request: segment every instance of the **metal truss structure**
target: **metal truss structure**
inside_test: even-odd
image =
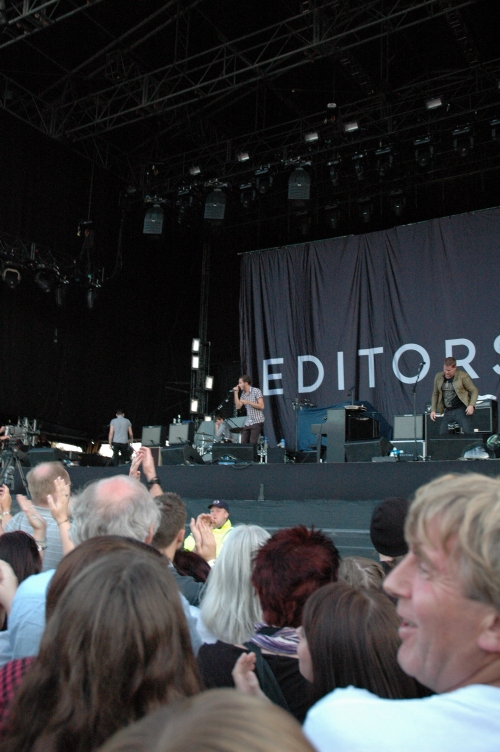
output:
[[[415,160],[415,141],[428,138],[434,143],[434,157],[442,154],[440,165],[433,164],[433,175],[453,175],[482,168],[485,158],[478,146],[492,140],[490,124],[499,116],[500,58],[483,57],[461,11],[481,5],[483,0],[307,0],[296,6],[297,13],[277,13],[274,22],[265,24],[253,19],[243,33],[236,27],[231,38],[208,12],[203,0],[168,0],[117,32],[103,10],[115,0],[0,0],[0,24],[5,28],[0,52],[16,43],[37,44],[36,55],[49,56],[41,40],[58,22],[73,23],[76,16],[91,28],[100,28],[100,40],[77,65],[68,65],[65,58],[53,60],[51,84],[0,73],[0,106],[11,114],[118,174],[122,179],[146,192],[168,193],[205,188],[215,183],[251,183],[258,169],[278,171],[302,162],[327,165],[333,160],[346,164],[356,155],[375,164],[377,149],[390,147],[398,161],[400,177],[411,172],[408,165]],[[365,51],[378,44],[382,52],[389,38],[439,23],[447,24],[462,65],[417,76],[389,89],[384,77],[389,61],[382,56],[380,76],[375,76],[365,61]],[[281,81],[322,61],[335,61],[352,86],[334,111],[299,105],[279,86]],[[452,132],[469,128],[472,139],[468,162],[455,166]],[[237,108],[251,110],[253,122],[241,117],[226,125],[220,116]],[[168,53],[152,55],[149,45],[168,39]],[[318,143],[305,147],[303,136],[311,128],[319,133]],[[425,100],[441,96],[444,105],[434,111],[425,109]],[[189,179],[189,168],[197,165],[202,171],[198,180]],[[235,155],[243,150],[249,153],[249,162],[239,163]],[[358,130],[346,133],[345,124],[356,121]],[[153,161],[160,169],[147,169]],[[488,163],[497,169],[498,159]]]

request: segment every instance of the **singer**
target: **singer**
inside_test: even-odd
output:
[[[260,389],[251,386],[251,378],[247,375],[243,375],[239,378],[238,385],[233,390],[236,409],[240,409],[245,405],[247,410],[247,418],[241,434],[241,444],[256,443],[261,432],[264,421],[264,402],[262,393]],[[241,390],[241,396],[238,395]]]
[[[430,417],[434,421],[436,417],[436,412],[444,413],[444,419],[441,423],[440,430],[441,435],[447,433],[449,422],[457,422],[465,434],[473,434],[471,417],[474,412],[478,391],[469,375],[464,371],[457,369],[456,360],[452,357],[447,357],[444,362],[444,369],[435,375]]]

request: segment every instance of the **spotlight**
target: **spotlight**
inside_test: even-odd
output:
[[[244,162],[249,160],[250,159],[249,154],[248,152],[241,152],[236,154],[238,162]]]
[[[189,168],[189,173],[193,176],[199,175],[201,172],[201,168],[198,166],[193,166]]]
[[[339,167],[341,160],[339,156],[336,156],[332,161],[328,162],[330,176],[333,186],[338,186],[340,180],[340,176]]]
[[[220,222],[224,219],[226,204],[226,196],[220,188],[215,188],[206,198],[204,214],[204,218],[213,221]]]
[[[426,101],[425,105],[427,110],[433,110],[438,108],[442,106],[443,102],[443,101],[441,97],[436,97],[430,99]]]
[[[471,132],[471,128],[468,126],[455,129],[452,133],[454,150],[462,159],[468,156],[474,145],[474,138]]]
[[[199,355],[195,354],[193,354],[192,357],[191,366],[192,370],[198,370],[199,368],[199,362],[200,360]]]
[[[210,391],[214,390],[213,389],[214,377],[209,375],[207,375],[205,379],[205,390]]]
[[[13,267],[6,266],[2,271],[1,278],[10,289],[15,289],[21,281],[21,275],[19,270]]]
[[[246,209],[250,208],[255,200],[256,193],[252,186],[252,183],[248,183],[240,185],[240,189],[241,193],[240,197],[242,206]]]
[[[355,173],[358,180],[362,180],[364,177],[364,171],[365,169],[363,161],[365,156],[363,153],[356,153],[352,158],[354,165]]]
[[[43,291],[47,293],[51,291],[55,281],[55,276],[53,272],[49,270],[40,269],[35,276],[35,282],[38,287]]]
[[[333,230],[337,229],[338,224],[340,220],[340,210],[337,202],[325,207],[325,217],[328,223]]]
[[[358,121],[351,121],[353,122],[346,123],[344,126],[344,132],[348,133],[353,132],[359,129]]]
[[[301,202],[309,200],[310,196],[310,186],[311,182],[309,173],[301,167],[299,167],[289,176],[288,187],[288,199],[294,201],[301,201]]]
[[[380,177],[384,178],[387,173],[392,167],[393,161],[392,146],[388,146],[380,148],[375,151],[375,155],[377,156],[377,170]]]
[[[406,204],[406,199],[402,192],[403,191],[392,191],[390,194],[390,201],[391,209],[397,217],[401,216],[405,208]]]
[[[498,142],[500,139],[500,119],[496,118],[490,121],[491,132],[491,136],[493,141]]]
[[[152,235],[159,235],[162,233],[164,216],[162,208],[159,203],[154,203],[152,207],[147,210],[145,216],[143,230],[143,234]]]
[[[193,338],[192,341],[192,353],[199,353],[200,350],[200,346],[201,342],[199,338]]]
[[[191,399],[190,406],[190,412],[193,413],[197,413],[198,411],[198,407],[199,401],[196,399]]]
[[[266,194],[271,187],[273,183],[273,177],[269,172],[268,168],[262,168],[256,171],[255,170],[256,182],[256,188],[258,192],[262,195]]]
[[[372,217],[373,213],[373,204],[371,198],[367,197],[358,199],[359,215],[364,223],[369,223]]]
[[[319,140],[319,134],[316,132],[309,132],[304,135],[304,139],[306,143],[311,143],[315,142]]]
[[[415,152],[415,159],[419,166],[423,168],[427,167],[431,161],[434,153],[434,151],[430,136],[414,140]]]

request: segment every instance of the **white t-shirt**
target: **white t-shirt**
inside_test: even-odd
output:
[[[403,700],[391,700],[379,698],[367,691],[351,687],[336,690],[323,698],[311,708],[306,717],[303,729],[305,734],[318,752],[366,752],[371,749],[377,752],[497,752],[500,748],[500,688],[484,685],[471,685],[452,692],[421,699]]]

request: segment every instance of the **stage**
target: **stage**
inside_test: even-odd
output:
[[[374,505],[383,498],[396,495],[411,496],[419,486],[445,473],[479,472],[492,476],[500,475],[500,460],[479,461],[413,462],[375,463],[370,462],[313,464],[249,464],[229,466],[166,466],[157,468],[163,490],[178,492],[186,503],[189,516],[197,516],[214,498],[225,499],[228,503],[233,524],[244,523],[261,525],[272,531],[282,527],[299,524],[314,525],[323,529],[332,535],[342,555],[375,555],[368,534],[369,523]],[[92,480],[127,472],[128,468],[92,468],[74,467],[69,469],[74,492]]]

